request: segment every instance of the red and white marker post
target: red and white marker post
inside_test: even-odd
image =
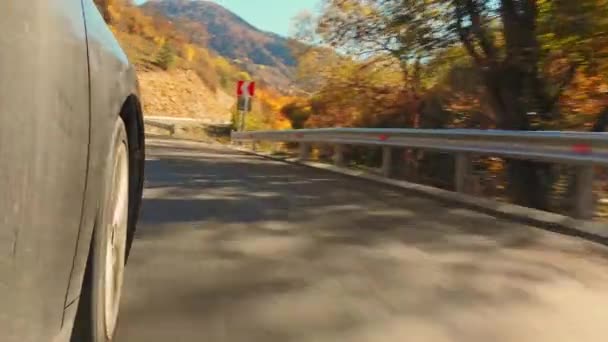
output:
[[[237,96],[237,105],[240,114],[240,118],[239,131],[245,131],[245,116],[249,110],[251,98],[255,95],[255,82],[251,81],[245,81],[241,80],[237,82],[237,90],[236,88]]]

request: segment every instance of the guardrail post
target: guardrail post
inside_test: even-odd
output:
[[[336,145],[334,146],[334,150],[333,157],[334,165],[339,167],[343,167],[345,166],[344,149],[345,151],[344,145]]]
[[[576,167],[576,174],[575,205],[574,217],[581,219],[593,219],[595,212],[595,203],[593,191],[594,169],[592,165],[582,165]]]
[[[466,193],[466,183],[471,171],[471,159],[469,153],[456,153],[455,170],[455,188],[456,192],[462,193]]]
[[[276,142],[272,144],[272,152],[273,154],[280,153],[283,151],[283,143]]]
[[[392,176],[392,148],[389,146],[384,146],[382,149],[382,174],[383,176],[388,178]]]
[[[300,142],[299,145],[299,160],[301,161],[305,161],[309,159],[310,153],[310,147],[309,143],[304,142]]]
[[[253,151],[256,151],[258,146],[258,142],[255,140],[252,141],[252,145],[251,147]]]

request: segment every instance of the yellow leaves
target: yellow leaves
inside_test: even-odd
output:
[[[112,18],[111,21],[114,22],[120,21],[121,17],[120,11],[120,7],[115,4],[108,4],[107,6],[107,10],[111,18]]]
[[[164,46],[167,40],[166,39],[163,35],[162,37],[154,37],[153,39],[157,46],[160,47]]]
[[[351,11],[355,9],[357,7],[356,6],[354,2],[350,0],[345,0],[347,1],[340,1],[334,4],[337,8],[345,12]]]
[[[489,171],[495,174],[496,174],[504,170],[505,164],[504,166],[504,161],[498,158],[488,158],[487,162],[486,162],[488,170]]]
[[[221,70],[222,71],[227,71],[232,69],[232,65],[224,58],[220,57],[216,57],[213,61],[213,62],[217,69]]]
[[[253,80],[252,79],[249,73],[245,72],[246,71],[242,71],[237,74],[237,79],[247,81]]]
[[[184,47],[184,57],[188,62],[192,62],[194,59],[196,55],[196,49],[194,46],[190,44],[186,44]]]
[[[375,14],[375,10],[369,6],[362,6],[360,10],[362,15],[367,16],[371,16],[369,15]]]

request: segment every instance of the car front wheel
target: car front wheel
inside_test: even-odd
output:
[[[129,149],[126,131],[123,121],[119,118],[115,126],[113,136],[113,145],[107,158],[107,167],[105,178],[103,199],[100,204],[97,222],[95,228],[77,316],[72,341],[86,342],[105,342],[112,341],[117,325],[124,270],[128,245],[127,243],[129,208]]]

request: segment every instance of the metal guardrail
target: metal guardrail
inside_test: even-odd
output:
[[[150,120],[144,119],[144,124],[150,126],[160,128],[169,131],[171,135],[172,134],[175,132],[175,125],[173,124],[169,124],[152,120]]]
[[[206,118],[193,118],[183,117],[161,116],[157,116],[147,115],[143,117],[145,122],[151,122],[169,124],[173,125],[176,124],[190,124],[213,125],[231,125],[230,121],[213,120]]]
[[[208,133],[226,135],[229,133],[231,127],[231,123],[221,122],[209,120],[194,118],[164,117],[154,116],[144,116],[144,125],[148,128],[156,128],[164,130],[168,132],[171,137],[177,133],[195,129],[203,129]]]
[[[296,142],[300,144],[299,159],[308,160],[311,143],[335,145],[334,161],[337,166],[344,166],[343,145],[358,145],[379,146],[383,148],[382,174],[386,177],[391,177],[392,147],[412,148],[452,153],[456,155],[455,186],[457,192],[464,192],[466,179],[471,171],[471,155],[480,155],[516,159],[539,161],[576,166],[577,173],[575,207],[574,217],[586,219],[592,218],[594,214],[595,202],[593,194],[594,166],[608,166],[608,133],[595,133],[544,131],[511,131],[489,130],[441,129],[377,129],[355,128],[331,128],[327,129],[311,129],[276,131],[252,131],[232,133],[232,140],[242,142],[248,141],[254,144],[259,141]]]

